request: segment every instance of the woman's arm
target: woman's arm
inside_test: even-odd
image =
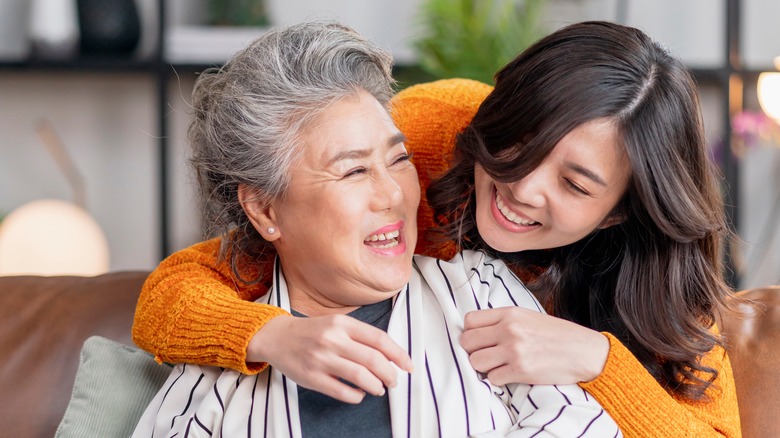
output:
[[[194,245],[175,253],[163,261],[149,276],[143,286],[136,310],[133,327],[133,340],[141,348],[155,355],[158,361],[173,363],[191,363],[220,366],[234,369],[250,374],[262,371],[266,363],[247,363],[247,346],[254,335],[265,323],[280,315],[289,315],[286,311],[273,306],[254,303],[253,300],[265,293],[267,286],[263,284],[247,285],[233,281],[229,263],[217,261],[220,239],[214,239]]]
[[[622,343],[609,334],[602,334],[567,321],[524,309],[491,309],[466,315],[466,330],[461,339],[462,346],[471,353],[470,360],[475,369],[488,373],[490,380],[556,384],[566,384],[581,381],[580,386],[592,394],[612,416],[627,436],[672,436],[733,437],[740,436],[739,417],[733,378],[729,361],[722,348],[715,347],[704,360],[707,365],[720,371],[718,377],[709,393],[710,402],[695,402],[673,397],[656,381]],[[604,340],[608,344],[602,354]]]
[[[607,335],[610,342],[610,352],[603,372],[594,380],[579,385],[596,397],[617,422],[626,436],[741,437],[738,409],[733,375],[727,353],[720,347],[715,347],[704,359],[704,364],[719,371],[718,377],[707,392],[710,400],[706,402],[695,402],[676,398],[667,393],[622,343],[611,335]]]
[[[457,135],[465,129],[476,113],[481,103],[492,90],[492,87],[477,81],[466,79],[446,79],[427,83],[414,85],[399,92],[391,102],[391,114],[394,122],[406,138],[405,144],[413,156],[412,161],[416,166],[422,195],[417,217],[418,235],[416,253],[444,260],[450,260],[457,251],[453,241],[441,246],[429,239],[428,230],[435,226],[432,209],[427,204],[426,191],[432,179],[441,175],[449,166]]]
[[[574,384],[555,385],[551,384],[531,384],[527,381],[517,380],[498,384],[492,375],[488,373],[488,378],[493,385],[505,385],[506,391],[500,391],[507,406],[516,416],[515,425],[505,436],[512,437],[548,436],[555,437],[612,437],[623,436],[615,421],[591,394]],[[524,320],[535,315],[546,316],[541,305],[502,261],[474,251],[463,251],[452,261],[463,261],[470,284],[470,290],[466,295],[472,294],[479,303],[478,308],[487,309],[521,310]],[[462,300],[458,308],[463,308],[469,300]],[[465,317],[473,316],[481,312],[468,312]]]
[[[410,370],[410,358],[383,332],[349,317],[333,316],[310,318],[294,318],[280,308],[250,301],[266,293],[267,287],[263,282],[250,286],[233,280],[229,265],[217,260],[219,240],[213,239],[175,253],[161,263],[144,284],[136,311],[133,329],[134,342],[142,348],[154,354],[158,361],[218,366],[237,370],[246,374],[258,373],[270,362],[301,385],[348,403],[359,403],[365,391],[374,394],[384,393],[384,386],[394,386],[397,374],[390,361],[403,369]],[[344,384],[340,379],[354,383],[360,390]]]

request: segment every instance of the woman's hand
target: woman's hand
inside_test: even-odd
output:
[[[299,385],[314,390],[346,403],[359,403],[367,392],[374,395],[383,395],[386,387],[395,387],[397,372],[391,361],[406,372],[411,372],[411,360],[405,351],[399,346],[383,331],[346,315],[332,315],[306,318],[287,316],[280,316],[272,319],[252,338],[247,349],[247,362],[267,362],[295,381]],[[357,388],[348,385],[338,379],[353,383]]]
[[[461,345],[470,355],[470,361],[475,370],[486,373],[492,384],[501,385],[513,382],[535,384],[570,384],[593,380],[602,372],[609,352],[609,341],[603,334],[568,321],[527,309],[514,307],[507,307],[469,312],[465,318],[465,330],[460,339]]]

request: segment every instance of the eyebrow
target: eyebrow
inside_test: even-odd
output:
[[[579,174],[589,179],[602,186],[606,187],[607,183],[596,173],[584,167],[574,163],[568,162],[565,163],[566,167],[578,174]]]
[[[330,159],[327,164],[327,168],[339,161],[353,159],[363,158],[370,155],[373,150],[368,148],[364,149],[354,149],[342,152]],[[388,149],[398,144],[406,141],[407,139],[405,135],[399,132],[390,137],[387,142]]]

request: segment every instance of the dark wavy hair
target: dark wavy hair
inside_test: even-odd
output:
[[[497,73],[495,88],[480,107],[472,121],[456,141],[453,167],[427,189],[427,197],[445,237],[458,240],[462,248],[480,249],[497,256],[534,277],[528,286],[541,298],[550,313],[594,329],[615,334],[662,385],[678,395],[692,399],[706,399],[705,392],[719,372],[702,364],[701,357],[723,341],[710,330],[718,313],[727,311],[732,292],[723,279],[720,248],[727,231],[715,171],[706,149],[696,85],[684,65],[638,29],[607,22],[585,22],[567,26],[538,41]],[[613,121],[630,162],[631,175],[627,191],[613,213],[626,217],[620,225],[595,230],[585,238],[565,247],[498,254],[480,238],[475,221],[474,168],[477,163],[499,182],[518,181],[534,170],[569,131],[586,122],[601,118]]]

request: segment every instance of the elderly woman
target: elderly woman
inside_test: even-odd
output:
[[[471,368],[467,352],[458,345],[465,313],[478,309],[518,305],[541,311],[540,306],[501,261],[474,251],[465,251],[449,262],[413,255],[417,236],[416,215],[420,194],[417,175],[404,144],[404,138],[392,122],[386,108],[391,95],[390,56],[349,29],[333,23],[308,23],[266,33],[221,69],[207,72],[198,79],[194,95],[195,118],[190,129],[194,163],[209,219],[218,225],[236,225],[223,241],[235,244],[230,251],[240,251],[245,265],[236,268],[245,278],[258,272],[253,263],[272,251],[276,253],[273,286],[259,301],[287,309],[297,316],[347,315],[386,331],[411,359],[413,372],[399,374],[397,385],[355,404],[346,404],[300,387],[272,366],[252,377],[233,370],[179,363],[139,423],[134,436],[192,435],[249,436],[525,436],[544,431],[557,436],[620,436],[618,427],[587,392],[576,386],[494,385]]]

